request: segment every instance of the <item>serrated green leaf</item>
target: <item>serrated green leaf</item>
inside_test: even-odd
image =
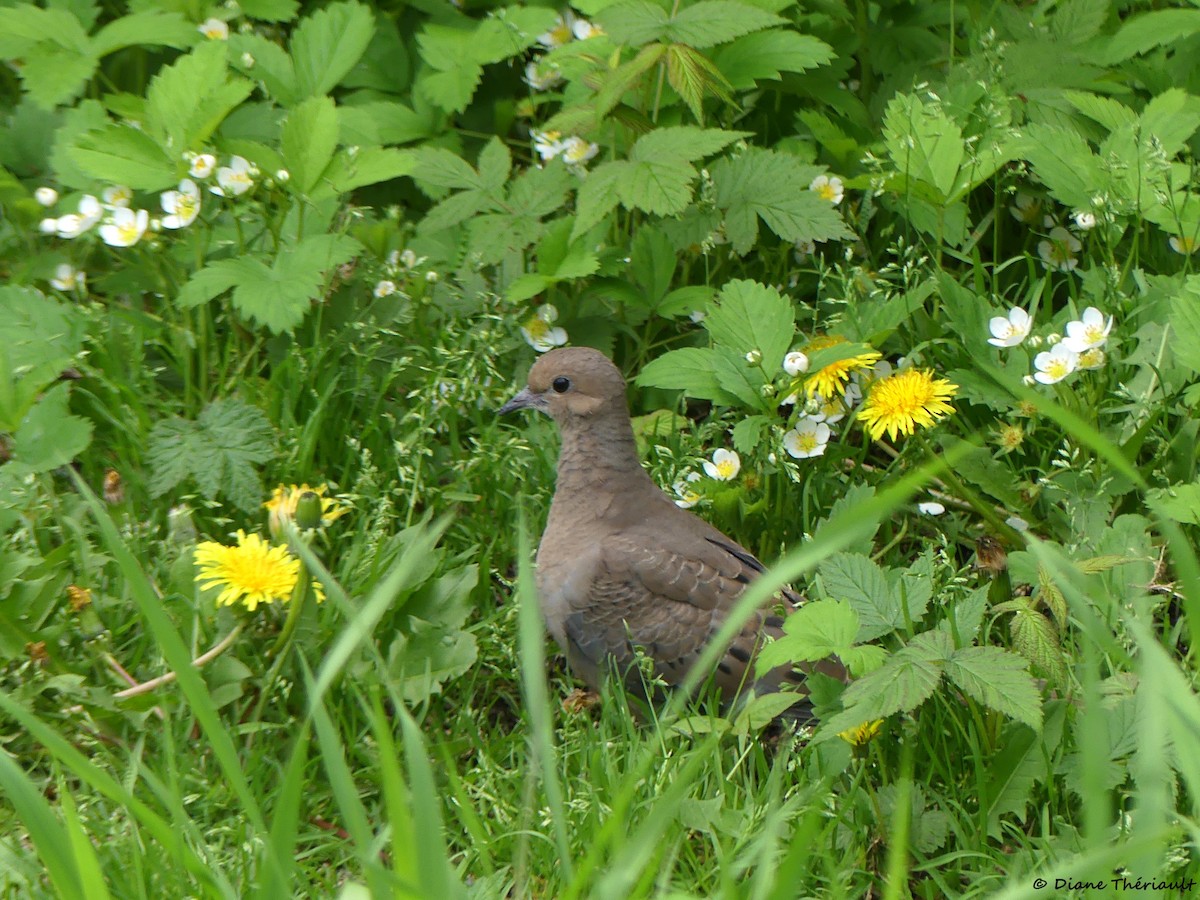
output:
[[[827,64],[836,56],[831,46],[816,38],[789,30],[779,29],[748,34],[715,51],[713,62],[734,89],[743,90],[753,88],[758,80],[778,80],[784,72],[801,72]]]
[[[311,97],[329,94],[352,69],[365,51],[374,33],[374,15],[370,9],[351,0],[319,8],[300,22],[293,33],[290,45],[296,80],[296,100],[302,100]]]
[[[938,628],[955,638],[956,645],[963,646],[970,644],[977,638],[988,604],[989,585],[974,590],[953,606],[953,617],[939,623]]]
[[[888,103],[884,120],[884,140],[894,168],[908,178],[908,184],[918,183],[929,186],[934,191],[927,199],[944,202],[954,199],[959,170],[966,155],[961,129],[939,107],[913,94],[900,94]]]
[[[297,84],[292,59],[284,48],[260,35],[254,34],[231,33],[229,39],[229,57],[233,65],[262,84],[268,95],[277,103],[285,107],[292,105],[297,99]],[[247,68],[242,61],[247,55],[254,64]]]
[[[735,142],[749,136],[751,132],[708,129],[691,126],[656,128],[638,139],[630,151],[629,157],[631,161],[686,163],[694,162],[714,154]]]
[[[774,151],[751,147],[732,159],[719,160],[711,166],[717,206],[725,211],[726,230],[735,253],[746,254],[756,242],[759,217],[781,238],[790,242],[801,240],[823,241],[848,237],[850,233],[840,215],[833,206],[808,189],[812,179],[822,170],[801,163],[794,157]]]
[[[121,49],[137,45],[166,46],[182,49],[194,45],[196,38],[196,27],[176,11],[145,10],[121,16],[102,27],[91,39],[92,49],[100,57]]]
[[[423,147],[415,151],[415,167],[412,176],[419,186],[426,186],[436,189],[464,189],[468,188],[481,189],[483,185],[477,171],[460,157],[452,152],[443,148]]]
[[[437,204],[426,213],[421,223],[422,231],[433,232],[455,226],[479,214],[482,210],[493,208],[487,197],[479,190],[466,190],[454,194]]]
[[[1086,574],[1092,574],[1107,571],[1117,566],[1132,563],[1143,563],[1147,561],[1145,558],[1108,554],[1076,561],[1077,568]]]
[[[825,594],[828,598],[848,601],[858,614],[860,625],[857,642],[863,643],[889,633],[904,625],[903,611],[900,607],[882,569],[867,557],[859,554],[837,553],[822,561],[818,569]]]
[[[1132,16],[1125,20],[1115,34],[1099,46],[1097,56],[1102,65],[1120,62],[1155,48],[1183,40],[1200,31],[1200,10],[1184,9],[1160,9]]]
[[[262,502],[262,486],[254,467],[274,457],[274,435],[267,417],[258,409],[234,398],[210,403],[194,422],[177,417],[161,421],[153,427],[148,439],[147,457],[150,493],[157,497],[192,479],[208,500],[224,495],[242,510],[258,510]]]
[[[1200,277],[1190,275],[1186,280],[1184,290],[1174,295],[1171,299],[1169,322],[1175,338],[1169,344],[1174,357],[1194,372],[1200,373]]]
[[[136,190],[158,191],[176,187],[182,167],[182,156],[177,161],[168,158],[153,139],[144,132],[127,125],[112,125],[99,131],[89,132],[78,137],[68,152],[71,159],[87,174],[98,180],[126,185]]]
[[[1037,611],[1027,607],[1016,611],[1009,624],[1010,634],[1014,650],[1045,675],[1057,686],[1065,683],[1066,669],[1057,629],[1050,620]]]
[[[295,16],[299,6],[298,0],[239,0],[239,6],[248,17],[262,21],[283,22],[291,21]]]
[[[309,194],[317,185],[333,157],[338,141],[338,122],[336,108],[332,99],[324,96],[312,96],[302,101],[290,110],[281,130],[281,148],[286,166],[291,176],[291,183],[301,194]]]
[[[841,732],[898,712],[914,710],[932,695],[941,680],[945,658],[951,650],[948,636],[933,631],[916,637],[913,642],[890,656],[881,667],[853,682],[843,694],[844,710],[824,723],[815,739],[819,742],[833,739]]]
[[[380,144],[404,144],[432,136],[436,128],[434,119],[428,110],[418,111],[402,103],[379,101],[348,106],[342,105],[338,109],[343,142],[350,145],[365,146]]]
[[[593,99],[594,108],[587,117],[597,124],[618,104],[626,93],[635,87],[645,74],[659,63],[666,51],[666,47],[660,44],[654,44],[642,48],[633,59],[597,76],[599,83]],[[576,130],[568,128],[565,117],[567,110],[548,123],[546,127],[564,130]]]
[[[1035,683],[1027,670],[1027,661],[1021,657],[997,647],[975,646],[955,650],[945,665],[945,674],[966,693],[984,705],[1026,724],[1039,731],[1042,724],[1041,698]]]
[[[1200,482],[1176,484],[1166,488],[1153,489],[1147,493],[1148,499],[1152,500],[1157,511],[1173,521],[1186,524],[1200,524]]]
[[[613,161],[603,163],[591,171],[578,192],[576,200],[576,219],[572,234],[573,238],[581,236],[600,221],[620,203],[620,194],[618,186],[630,165],[627,161]]]
[[[771,420],[766,415],[749,415],[740,419],[732,430],[732,441],[736,451],[744,455],[750,455],[757,447],[764,431],[770,424]]]
[[[595,20],[615,43],[636,47],[642,46],[658,39],[663,35],[669,16],[667,12],[659,6],[646,0],[633,0],[633,2],[614,3],[595,14]]]
[[[1033,124],[1026,127],[1019,149],[1032,165],[1033,173],[1048,189],[1054,197],[1067,206],[1079,209],[1090,209],[1092,197],[1109,182],[1099,159],[1095,155],[1085,140],[1075,132],[1053,126]]]
[[[509,302],[518,303],[536,296],[544,291],[553,283],[553,279],[541,274],[527,273],[519,276],[511,282],[505,292],[505,297]]]
[[[734,280],[726,284],[719,293],[717,302],[711,306],[703,324],[715,343],[725,346],[742,356],[752,351],[761,353],[761,368],[772,375],[778,371],[795,335],[794,306],[774,288],[747,280]]]
[[[81,52],[48,43],[43,43],[29,50],[24,57],[19,73],[23,85],[31,100],[43,108],[50,109],[68,102],[81,94],[99,63],[99,58],[90,52]]]
[[[636,378],[636,384],[643,386],[682,390],[689,396],[708,400],[728,406],[738,406],[738,398],[720,387],[714,372],[716,352],[707,348],[684,348],[666,352],[646,364]]]
[[[630,209],[638,209],[661,216],[675,215],[683,210],[692,200],[692,184],[698,177],[698,172],[689,164],[676,160],[667,162],[653,162],[649,161],[629,162],[621,172],[616,187],[622,204]]]
[[[497,137],[493,137],[484,147],[480,154],[478,162],[478,170],[481,184],[484,189],[491,191],[498,191],[505,183],[511,174],[512,162],[512,157],[504,143]]]
[[[718,346],[714,348],[713,371],[718,384],[723,391],[738,398],[740,406],[766,413],[774,406],[763,397],[763,388],[767,382],[762,370],[748,364],[744,355],[723,346]]]
[[[312,192],[312,199],[318,200],[334,194],[345,194],[358,188],[392,180],[412,173],[415,168],[415,159],[411,151],[379,147],[368,147],[353,155],[344,150],[338,153],[325,171],[325,176]]]
[[[224,48],[220,42],[205,42],[170,66],[162,68],[152,80],[147,92],[145,130],[165,152],[172,150],[181,157],[185,150],[197,150],[202,146],[229,113],[248,97],[254,87],[249,81],[238,79],[228,83]]]
[[[21,474],[31,474],[49,471],[71,463],[90,444],[93,424],[86,419],[70,414],[68,406],[69,388],[68,384],[57,384],[47,390],[31,408],[12,434],[12,459],[9,463]]]
[[[703,100],[706,94],[712,94],[728,102],[732,101],[731,93],[732,87],[712,62],[696,50],[681,44],[668,45],[666,56],[668,83],[684,101],[698,121],[703,121]]]
[[[786,20],[756,7],[731,0],[701,0],[699,2],[682,9],[671,18],[664,33],[666,39],[701,49],[728,42],[743,35],[777,25],[785,24]]]
[[[237,270],[222,266],[219,261],[210,264],[192,274],[188,281],[183,287],[176,298],[176,304],[182,308],[193,308],[208,302],[237,284]]]
[[[806,603],[784,619],[783,635],[762,648],[756,660],[756,669],[759,675],[778,666],[795,662],[820,660],[854,646],[859,628],[859,617],[850,603],[838,600],[819,600]]]

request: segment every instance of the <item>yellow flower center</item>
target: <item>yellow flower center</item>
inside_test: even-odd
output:
[[[819,197],[824,200],[831,203],[835,202],[837,195],[836,187],[830,183],[826,183],[819,186],[816,191]]]

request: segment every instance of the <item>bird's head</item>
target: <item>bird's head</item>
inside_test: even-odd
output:
[[[521,409],[532,408],[548,414],[560,424],[573,418],[591,417],[611,408],[626,411],[625,381],[617,367],[599,351],[584,347],[553,349],[539,358],[528,373],[527,386],[498,411],[502,415]]]

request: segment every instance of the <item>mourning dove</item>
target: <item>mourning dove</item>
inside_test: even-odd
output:
[[[652,662],[656,675],[671,686],[680,683],[750,583],[764,571],[761,563],[743,547],[700,518],[678,506],[655,485],[639,461],[627,405],[625,381],[616,366],[600,352],[587,348],[560,348],[546,353],[530,369],[527,387],[501,408],[500,415],[528,407],[549,414],[557,424],[562,438],[555,493],[537,555],[536,585],[541,610],[550,631],[575,673],[595,691],[613,666],[635,693],[642,694],[642,678],[634,665],[639,647]],[[796,678],[789,667],[780,667],[755,680],[753,659],[765,635],[780,636],[783,617],[759,609],[750,617],[717,664],[714,681],[727,702],[753,687],[759,693],[777,690],[781,682]],[[846,671],[832,658],[812,667],[844,681]],[[802,599],[786,587],[775,599],[790,612]]]

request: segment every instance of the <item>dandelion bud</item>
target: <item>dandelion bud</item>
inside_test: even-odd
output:
[[[316,492],[309,490],[301,493],[296,503],[294,520],[297,527],[303,530],[310,530],[320,526],[322,519],[322,506],[320,497]]]

